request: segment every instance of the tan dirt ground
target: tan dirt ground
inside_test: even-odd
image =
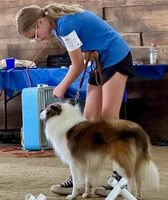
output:
[[[62,200],[66,197],[57,195],[51,193],[49,189],[51,185],[61,182],[65,180],[69,174],[69,170],[67,166],[61,163],[60,159],[56,156],[35,158],[37,157],[18,157],[10,152],[0,153],[0,200],[24,200],[27,193],[31,193],[37,197],[42,192],[47,198],[47,200]],[[152,191],[148,189],[143,189],[143,200],[168,200],[168,147],[158,147],[154,146],[152,151],[154,160],[159,168],[161,181],[160,192]],[[102,184],[111,173],[111,162],[106,162],[104,168],[98,176]],[[94,195],[91,199],[97,200],[101,200],[105,199]],[[77,199],[82,199],[80,195]]]

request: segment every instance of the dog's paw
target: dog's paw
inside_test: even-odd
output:
[[[82,198],[90,198],[91,197],[91,193],[88,193],[86,192],[82,194]]]
[[[76,199],[76,196],[72,195],[69,195],[65,198],[68,200],[72,200]]]

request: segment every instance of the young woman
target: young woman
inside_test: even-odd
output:
[[[85,61],[84,57],[87,57],[90,51],[96,51],[99,57],[102,69],[101,71],[102,81],[101,86],[97,81],[97,75],[93,70],[90,74],[90,77],[88,81],[87,93],[84,111],[84,116],[89,120],[93,121],[102,118],[119,118],[120,109],[126,84],[128,77],[133,76],[134,72],[130,50],[130,48],[120,35],[106,22],[92,12],[83,9],[78,5],[67,5],[54,3],[56,4],[51,4],[43,8],[36,6],[30,6],[22,8],[18,13],[16,19],[18,32],[23,36],[30,39],[34,39],[39,41],[46,40],[53,36],[57,37],[65,46],[69,53],[72,65],[71,65],[67,74],[59,85],[54,88],[53,93],[54,96],[63,98],[65,93],[70,85],[80,74],[83,70]],[[71,192],[72,183],[72,179],[69,179],[62,184],[53,186],[52,191],[56,193],[66,194]],[[108,194],[104,189],[111,189],[105,187],[96,194],[104,195]]]

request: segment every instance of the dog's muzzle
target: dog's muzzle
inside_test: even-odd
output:
[[[44,110],[45,111],[41,111],[40,114],[40,119],[43,120],[46,118],[46,111]]]

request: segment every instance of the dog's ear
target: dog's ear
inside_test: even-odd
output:
[[[57,114],[55,115],[59,115],[61,113],[62,109],[60,104],[54,104],[49,107]]]

